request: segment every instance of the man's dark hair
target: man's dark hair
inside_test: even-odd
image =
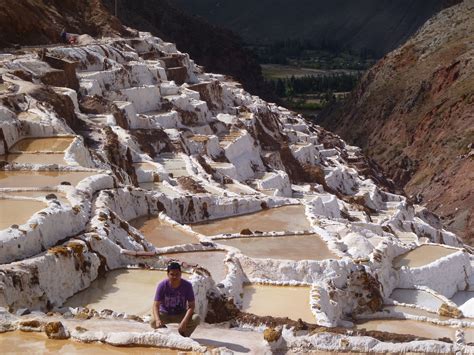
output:
[[[181,271],[181,265],[177,262],[172,262],[168,264],[167,268],[167,272],[171,271],[172,270],[177,270]]]

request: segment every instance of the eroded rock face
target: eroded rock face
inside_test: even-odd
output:
[[[443,218],[445,223],[465,238],[472,245],[474,236],[473,212],[474,200],[472,186],[474,166],[472,141],[474,122],[473,94],[474,74],[473,48],[470,35],[474,30],[473,20],[474,8],[472,1],[465,1],[460,4],[443,11],[427,22],[412,39],[396,50],[388,54],[367,73],[349,101],[341,108],[322,116],[321,124],[335,131],[345,139],[363,148],[370,157],[374,158],[397,184]]]

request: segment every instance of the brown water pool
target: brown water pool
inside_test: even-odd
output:
[[[244,285],[243,305],[242,310],[245,312],[254,314],[260,316],[287,317],[293,320],[301,319],[309,323],[315,323],[315,317],[311,312],[309,303],[310,295],[310,287],[304,287],[276,286],[264,285]]]
[[[196,224],[192,226],[193,230],[205,235],[209,236],[228,233],[230,234],[239,233],[244,229],[249,229],[252,231],[260,231],[264,232],[277,231],[300,231],[309,229],[310,225],[305,215],[305,207],[301,205],[292,205],[269,209],[255,213],[227,218],[208,222],[201,224]]]
[[[181,352],[176,350],[163,348],[139,347],[116,347],[109,345],[96,342],[92,343],[82,343],[71,340],[52,340],[42,333],[27,332],[15,331],[15,332],[0,333],[0,352],[3,354],[91,354],[138,354],[185,354],[187,352]]]
[[[67,165],[67,163],[64,159],[64,153],[55,153],[51,154],[41,153],[14,153],[6,155],[0,155],[0,160],[4,160],[10,163],[14,162],[20,164],[36,164],[49,165],[54,164],[63,165]]]
[[[313,260],[338,259],[340,258],[330,251],[325,242],[315,233],[310,235],[301,235],[277,237],[244,238],[224,239],[215,240],[217,242],[226,245],[234,247],[242,251],[242,253],[250,257],[257,258],[266,258],[292,260]]]
[[[37,137],[33,138],[26,138],[22,139],[13,145],[9,150],[11,152],[64,152],[70,145],[74,141],[75,137]]]
[[[457,252],[459,250],[444,247],[437,245],[422,245],[404,254],[399,256],[393,260],[393,265],[395,268],[399,268],[403,266],[412,267],[420,267],[431,263],[441,258]]]
[[[134,219],[129,222],[132,226],[138,229],[143,233],[147,240],[157,247],[163,247],[193,243],[197,243],[200,241],[193,235],[188,233],[165,222],[154,216],[145,216]]]
[[[380,319],[382,320],[371,320],[360,323],[356,325],[356,329],[361,329],[383,331],[398,334],[406,334],[433,339],[437,339],[445,337],[452,339],[454,339],[455,333],[455,328],[436,325],[430,323],[411,320]]]
[[[51,171],[0,171],[0,188],[27,187],[37,187],[56,186],[64,182],[68,182],[75,186],[82,180],[88,177],[98,174],[97,172],[73,172]]]
[[[165,279],[167,275],[165,271],[134,269],[120,269],[108,272],[105,276],[94,281],[91,286],[68,299],[64,306],[75,307],[82,306],[98,310],[109,309],[116,311],[140,316],[150,314],[157,285],[161,280]],[[183,273],[183,277],[188,277]]]
[[[32,215],[37,212],[47,207],[47,204],[43,202],[31,200],[2,199],[0,200],[0,230],[5,229],[9,227],[14,224],[21,225],[27,222]]]

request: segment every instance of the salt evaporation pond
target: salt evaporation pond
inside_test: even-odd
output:
[[[156,287],[159,282],[167,277],[167,273],[164,271],[133,269],[121,269],[108,272],[104,277],[100,277],[91,284],[91,286],[68,299],[64,306],[73,307],[88,307],[99,311],[105,309],[110,309],[119,312],[141,316],[151,314],[151,310]]]
[[[11,152],[64,152],[70,145],[74,141],[75,137],[37,137],[33,138],[26,138],[19,141],[12,146],[9,150]]]
[[[163,247],[193,243],[198,243],[199,241],[195,236],[169,224],[161,220],[157,217],[144,216],[128,221],[132,226],[140,230],[147,240],[157,247]]]
[[[60,184],[63,182],[68,182],[72,185],[77,185],[82,180],[88,177],[98,174],[97,172],[78,172],[56,171],[0,171],[0,188],[27,187],[38,187],[55,186]]]
[[[447,317],[441,316],[436,313],[430,312],[422,309],[405,306],[395,305],[397,306],[384,306],[383,310],[384,312],[397,313],[402,313],[405,315],[409,315],[413,316],[430,318],[439,320],[444,321],[444,320],[448,320],[451,318]]]
[[[371,331],[381,331],[400,334],[412,335],[431,339],[448,338],[454,341],[455,333],[455,328],[436,325],[427,322],[423,322],[412,320],[382,319],[371,320],[356,324],[357,329],[364,329]]]
[[[174,253],[164,254],[163,256],[179,260],[180,262],[184,262],[190,265],[198,265],[208,270],[211,274],[211,276],[215,282],[219,282],[225,279],[227,273],[227,269],[224,263],[224,259],[226,258],[227,252],[221,251],[202,251],[200,252],[196,252]]]
[[[174,178],[186,176],[189,176],[189,173],[187,172],[186,165],[185,161],[178,155],[170,154],[165,154],[160,154],[160,156],[156,161],[164,166],[167,172],[173,176]]]
[[[234,247],[240,250],[243,254],[253,258],[266,258],[292,260],[313,260],[340,259],[332,252],[331,252],[325,242],[315,233],[310,235],[300,235],[276,237],[257,237],[224,239],[214,240],[218,243]]]
[[[430,245],[426,244],[418,247],[404,254],[399,256],[393,260],[393,267],[398,268],[405,266],[412,268],[427,265],[441,258],[457,252],[458,250],[437,245]]]
[[[67,163],[64,159],[64,154],[62,153],[11,153],[13,154],[0,155],[0,161],[4,160],[10,163],[25,164],[34,164],[49,165],[54,164],[63,165],[67,165]]]
[[[46,203],[40,201],[28,200],[4,199],[0,199],[0,230],[6,229],[12,225],[21,225],[27,222],[31,217],[35,213],[47,207]]]
[[[310,323],[315,323],[315,316],[312,314],[309,303],[310,295],[310,287],[281,286],[259,285],[245,285],[244,290],[242,311],[260,316],[287,317],[293,320],[297,320],[300,318],[304,321]]]
[[[160,182],[143,182],[145,183],[140,183],[139,186],[144,189],[150,191],[155,191],[163,193],[169,197],[174,198],[179,198],[181,194],[175,190],[167,186]]]
[[[82,343],[70,340],[52,340],[42,333],[14,331],[0,334],[0,353],[5,354],[66,354],[70,355],[81,354],[107,355],[112,354],[161,354],[166,355],[177,354],[181,354],[184,352],[171,349],[162,348],[140,347],[116,347],[98,342],[88,343]]]
[[[430,293],[422,290],[410,289],[394,289],[390,297],[399,303],[412,304],[424,307],[433,311],[436,312],[443,303],[444,303],[441,299]]]
[[[269,209],[255,213],[238,216],[216,220],[200,224],[196,224],[192,226],[193,230],[199,233],[210,236],[220,234],[232,234],[239,233],[245,229],[249,229],[253,231],[271,232],[272,231],[301,231],[310,229],[310,225],[305,215],[305,207],[301,205],[292,205]]]
[[[49,190],[31,190],[27,191],[0,191],[0,198],[7,198],[13,196],[17,197],[40,198],[44,198],[47,196],[52,194],[56,196],[58,201],[62,204],[70,204],[70,203],[65,194],[61,192]]]

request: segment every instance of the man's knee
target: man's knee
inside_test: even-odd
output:
[[[199,315],[197,314],[193,314],[192,318],[191,319],[192,323],[196,325],[196,326],[201,323],[201,319]]]

